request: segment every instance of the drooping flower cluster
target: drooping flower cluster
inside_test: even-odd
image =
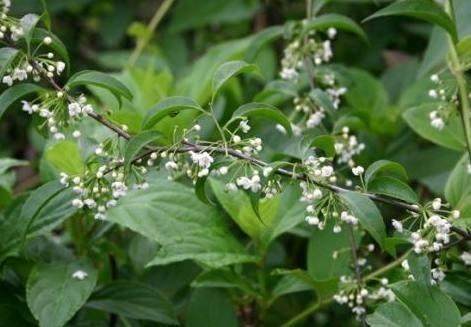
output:
[[[353,159],[354,156],[360,154],[365,148],[365,144],[358,141],[357,136],[350,134],[350,129],[346,126],[342,128],[342,133],[338,136],[334,145],[337,156],[337,164],[347,164],[351,167],[355,167],[355,163]]]

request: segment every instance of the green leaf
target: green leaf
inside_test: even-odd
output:
[[[457,32],[454,24],[452,20],[438,4],[432,1],[426,0],[408,0],[406,1],[396,2],[378,11],[364,20],[365,21],[380,17],[389,16],[407,16],[417,18],[437,25],[443,28],[451,35],[454,40],[457,40]]]
[[[245,61],[249,62],[253,62],[262,48],[269,43],[277,39],[282,37],[284,32],[284,26],[271,26],[254,35],[252,40],[245,55]]]
[[[332,102],[332,101],[326,92],[320,89],[313,89],[309,94],[310,98],[313,100],[316,105],[324,109],[329,113],[333,113],[336,110]]]
[[[192,282],[191,286],[194,287],[221,288],[237,288],[247,293],[255,296],[259,295],[257,291],[248,279],[244,276],[236,272],[232,269],[228,268],[229,269],[219,269],[206,271],[201,274]]]
[[[96,309],[119,315],[123,317],[134,319],[154,321],[170,325],[177,325],[178,321],[173,306],[170,301],[166,298],[157,290],[147,285],[138,282],[124,281],[116,281],[106,285],[98,291],[93,294],[87,304],[87,306]]]
[[[403,113],[403,118],[412,129],[418,134],[424,138],[437,144],[454,150],[462,151],[465,147],[465,141],[463,131],[459,119],[456,115],[452,115],[446,125],[441,131],[431,126],[429,115],[431,111],[436,110],[442,103],[430,103],[409,109]]]
[[[417,203],[419,199],[417,195],[410,186],[398,179],[392,177],[386,176],[381,176],[373,179],[367,186],[367,190],[373,193],[385,195],[402,200],[409,203]]]
[[[384,176],[393,177],[404,182],[408,181],[407,172],[401,164],[387,160],[379,160],[370,165],[367,169],[365,173],[365,183],[367,184],[371,181],[377,177]]]
[[[374,327],[401,327],[405,326],[412,327],[422,327],[424,326],[418,318],[404,305],[397,301],[392,302],[383,303],[376,309],[374,313],[367,316],[366,320],[369,326]]]
[[[41,91],[43,88],[34,84],[26,83],[21,84],[17,84],[10,87],[3,92],[0,96],[0,119],[4,112],[14,103],[27,95]]]
[[[219,90],[230,78],[238,75],[242,73],[256,72],[258,70],[257,66],[248,63],[243,61],[237,60],[239,61],[230,61],[225,63],[218,67],[213,76],[212,81],[212,98],[214,99]]]
[[[340,233],[333,233],[332,230],[334,226],[332,222],[328,222],[323,230],[313,229],[308,245],[307,252],[307,269],[311,277],[316,281],[325,281],[337,278],[350,272],[350,267],[352,252],[349,232],[345,226]]]
[[[23,28],[24,36],[28,50],[28,54],[30,51],[30,45],[34,30],[39,20],[39,16],[35,14],[27,14],[20,19],[20,26]]]
[[[456,47],[457,53],[459,57],[460,63],[463,70],[467,70],[471,68],[471,36],[469,35],[468,35],[458,43]]]
[[[152,182],[152,186],[145,190],[133,190],[125,197],[120,200],[117,207],[110,209],[107,214],[108,220],[129,228],[157,242],[161,245],[156,257],[148,265],[162,265],[189,259],[203,263],[211,267],[219,267],[235,263],[255,261],[256,257],[249,255],[243,247],[230,233],[222,216],[213,208],[206,205],[197,199],[192,189],[175,182],[168,181],[162,177]]]
[[[234,311],[234,307],[228,297],[223,291],[215,289],[203,288],[198,288],[192,294],[187,311],[186,322],[186,327],[235,327],[239,325],[236,315]]]
[[[460,313],[454,302],[436,286],[428,287],[420,283],[412,281],[405,282],[401,282],[391,285],[391,287],[398,299],[405,304],[412,313],[419,318],[422,323],[426,326],[434,327],[451,326],[458,326],[460,322]]]
[[[454,209],[460,210],[462,218],[471,218],[471,175],[468,171],[468,163],[469,165],[468,155],[464,155],[460,161],[456,165],[448,179],[446,184],[445,191],[445,197],[452,207]]]
[[[468,271],[448,271],[444,280],[440,284],[441,290],[448,294],[454,300],[468,307],[471,306],[471,273]]]
[[[356,192],[349,191],[340,193],[339,196],[352,213],[359,221],[363,228],[365,228],[381,247],[383,247],[386,236],[386,229],[380,212],[372,200],[365,196]]]
[[[224,209],[246,234],[256,241],[262,248],[266,248],[270,242],[283,233],[291,229],[304,220],[304,207],[298,200],[299,192],[290,187],[285,190],[282,194],[270,199],[265,199],[259,202],[259,217],[254,211],[253,206],[248,195],[241,190],[233,191],[226,191],[223,183],[211,178],[210,183],[211,187],[218,201]]]
[[[132,98],[132,94],[128,88],[122,83],[118,80],[110,75],[101,72],[89,70],[85,70],[75,74],[70,78],[65,86],[68,88],[72,89],[78,86],[82,85],[84,86],[91,85],[103,88],[109,90],[119,101],[121,98],[121,96],[129,100],[133,99]]]
[[[80,309],[92,292],[95,286],[97,278],[97,274],[94,268],[89,265],[77,263],[65,264],[53,263],[55,264],[40,264],[33,269],[28,278],[26,289],[26,297],[28,305],[35,318],[39,321],[39,326],[50,327],[62,327]],[[82,280],[73,277],[73,274],[79,270],[86,272],[88,276]]]
[[[149,110],[143,122],[143,129],[147,129],[151,128],[164,118],[167,116],[173,116],[177,115],[181,111],[187,110],[204,111],[198,103],[188,97],[176,96],[174,97],[170,97],[163,100]]]
[[[237,117],[260,117],[268,119],[273,121],[283,126],[288,133],[292,136],[291,124],[289,120],[280,110],[273,106],[267,104],[259,103],[249,103],[239,107],[238,109],[234,111],[231,120]]]
[[[28,165],[28,162],[23,160],[19,160],[10,158],[0,158],[0,175],[4,174],[6,171],[13,167],[21,166],[25,166]]]
[[[3,77],[6,71],[10,66],[17,56],[19,52],[18,50],[13,48],[7,47],[2,47],[4,48],[0,48],[0,77]]]
[[[157,131],[145,131],[133,137],[132,137],[126,145],[124,156],[124,162],[125,170],[129,169],[133,161],[137,156],[141,150],[149,144],[163,137],[161,133]]]
[[[350,32],[355,34],[361,38],[364,42],[368,43],[368,39],[365,33],[361,27],[355,22],[351,19],[345,16],[337,14],[327,14],[312,18],[303,24],[303,32],[307,33],[312,30],[326,30],[331,27]]]
[[[57,143],[50,147],[45,151],[44,155],[47,161],[51,163],[59,172],[64,172],[70,175],[81,175],[85,170],[85,165],[81,156],[80,151],[77,144],[71,141],[64,140]]]
[[[312,141],[309,147],[314,147],[322,150],[328,157],[332,158],[334,157],[336,153],[335,146],[335,139],[333,136],[329,135],[322,135],[315,137]]]
[[[410,270],[414,278],[417,282],[427,286],[431,286],[431,265],[430,261],[426,255],[419,255],[412,253],[408,256],[407,260],[409,264]]]

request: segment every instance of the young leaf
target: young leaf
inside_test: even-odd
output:
[[[128,88],[121,82],[115,78],[108,74],[96,71],[86,70],[75,74],[70,78],[65,86],[71,89],[81,85],[91,85],[100,87],[109,90],[119,101],[121,98],[121,96],[129,100],[133,99],[132,98],[132,94]]]
[[[77,263],[65,264],[54,263],[50,264],[40,264],[33,269],[28,278],[26,289],[26,297],[28,305],[35,318],[39,321],[39,326],[50,327],[60,327],[66,324],[83,305],[92,292],[95,286],[97,278],[97,274],[94,268],[90,265]],[[87,274],[83,280],[73,276],[77,271],[81,271]]]
[[[452,20],[438,4],[433,1],[425,0],[409,0],[405,1],[396,2],[378,11],[364,20],[365,21],[380,17],[389,16],[407,16],[417,18],[437,25],[443,28],[451,35],[454,40],[457,40],[457,33],[455,25]]]
[[[3,114],[13,103],[29,94],[38,92],[44,89],[43,88],[34,84],[26,83],[21,84],[17,84],[10,87],[3,92],[0,96],[0,119]]]
[[[93,294],[87,304],[88,307],[112,313],[125,317],[133,319],[153,321],[168,325],[177,325],[178,321],[172,303],[157,290],[145,284],[128,281],[116,281],[106,285],[98,291]]]
[[[267,104],[257,103],[250,103],[241,106],[236,110],[233,113],[231,120],[237,117],[262,117],[273,121],[283,126],[288,133],[292,135],[291,123],[285,115],[277,108]]]
[[[124,164],[126,171],[131,167],[132,162],[137,156],[142,149],[152,142],[162,138],[164,136],[160,132],[156,131],[145,131],[133,137],[132,137],[126,145],[124,157]]]
[[[416,193],[412,190],[410,186],[400,180],[393,177],[385,176],[381,176],[373,179],[367,186],[368,191],[373,193],[386,195],[395,198],[402,200],[409,203],[418,203],[418,197]]]
[[[225,63],[218,67],[213,76],[212,81],[212,98],[214,99],[219,90],[230,78],[238,75],[242,73],[256,72],[258,70],[257,66],[248,63],[243,61],[231,61]]]
[[[0,48],[0,77],[3,77],[6,71],[9,67],[16,57],[18,53],[18,50],[13,48],[7,47],[2,47],[4,48]]]
[[[413,281],[406,282],[400,282],[390,286],[399,300],[406,305],[411,312],[420,319],[425,326],[437,327],[446,326],[459,326],[461,317],[460,312],[454,302],[436,286],[428,287],[420,283]]]
[[[358,219],[363,228],[365,228],[381,247],[383,247],[386,236],[386,229],[380,212],[372,200],[365,196],[356,192],[343,192],[339,194],[340,197],[345,204],[351,211],[354,216]]]
[[[203,111],[200,105],[190,98],[186,97],[178,96],[167,98],[161,101],[149,110],[143,122],[143,129],[150,129],[160,121],[167,116],[173,116],[177,115],[180,111],[189,110]]]
[[[404,181],[408,181],[407,173],[404,167],[398,163],[387,160],[379,160],[370,165],[367,169],[365,173],[365,183],[367,184],[371,181],[377,177],[382,176],[394,177],[395,178]]]
[[[409,109],[403,113],[403,118],[411,128],[418,134],[424,138],[437,144],[454,150],[462,151],[465,147],[465,142],[463,130],[458,117],[454,115],[451,116],[445,127],[441,131],[431,126],[429,115],[433,110],[437,110],[441,103],[430,103]]]
[[[77,144],[71,141],[64,140],[57,143],[46,149],[44,155],[47,161],[51,163],[59,172],[63,172],[72,175],[81,175],[85,169],[85,165],[82,158]]]
[[[314,147],[322,150],[327,156],[332,158],[334,157],[336,153],[335,148],[335,139],[333,136],[329,135],[322,135],[315,137],[312,141],[309,147]]]
[[[374,313],[367,316],[366,320],[369,326],[374,327],[400,327],[404,326],[413,327],[422,327],[424,326],[421,322],[405,305],[398,301],[384,303],[378,306]]]
[[[245,61],[249,62],[253,62],[260,51],[265,45],[283,36],[284,30],[284,26],[272,26],[265,29],[253,36],[253,40],[251,42],[245,55]]]
[[[23,29],[25,41],[28,49],[28,54],[30,51],[30,45],[34,29],[40,18],[38,15],[34,14],[27,14],[20,19],[20,24]]]
[[[361,27],[355,22],[351,19],[345,16],[336,14],[326,14],[316,17],[312,18],[303,25],[303,32],[307,33],[312,30],[326,30],[332,27],[353,33],[360,37],[364,41],[368,44],[368,39],[365,33]]]

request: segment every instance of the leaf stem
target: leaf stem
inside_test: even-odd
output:
[[[153,33],[158,25],[172,5],[175,0],[165,0],[158,8],[155,13],[151,20],[147,26],[147,30],[148,34],[137,40],[137,44],[134,50],[129,59],[129,66],[133,67],[139,58],[145,48],[149,42]]]

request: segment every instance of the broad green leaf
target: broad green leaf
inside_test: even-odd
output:
[[[30,51],[30,45],[34,30],[39,20],[39,16],[35,14],[27,14],[20,19],[20,25],[22,28],[24,33],[24,37],[27,45],[28,51],[29,53]]]
[[[459,119],[456,115],[452,115],[446,125],[441,131],[431,126],[429,115],[432,111],[437,109],[440,103],[430,103],[409,109],[403,113],[403,118],[411,128],[418,134],[424,138],[439,145],[455,150],[462,151],[465,146],[464,134]]]
[[[121,82],[112,76],[101,72],[89,70],[85,70],[75,74],[70,78],[65,86],[68,88],[72,89],[78,86],[84,86],[91,85],[103,88],[108,90],[113,93],[118,100],[119,100],[123,97],[129,100],[132,100],[132,95],[129,89]]]
[[[118,206],[109,210],[107,214],[108,220],[129,228],[157,242],[161,245],[156,257],[148,265],[162,265],[190,259],[203,263],[211,267],[219,267],[235,263],[254,261],[256,258],[248,253],[242,246],[230,233],[222,216],[214,209],[202,203],[195,195],[192,189],[171,181],[160,178],[152,182],[152,186],[145,190],[133,190],[118,202]]]
[[[143,320],[148,320],[170,325],[177,325],[178,321],[172,303],[157,290],[145,284],[129,281],[115,281],[105,286],[93,294],[87,303],[88,307],[116,314],[127,318]]]
[[[206,271],[201,274],[192,282],[191,286],[194,287],[221,288],[237,288],[249,294],[257,296],[258,292],[249,280],[244,276],[230,268],[225,269],[218,269]]]
[[[395,302],[390,302],[379,305],[375,311],[371,314],[367,316],[366,320],[369,326],[374,327],[402,327],[406,326],[411,327],[422,327],[424,326],[420,320],[403,304],[397,301],[393,301]]]
[[[294,227],[304,220],[304,207],[298,200],[299,192],[289,187],[280,195],[278,195],[271,199],[262,200],[259,204],[259,218],[254,211],[253,207],[247,194],[241,190],[233,191],[226,191],[223,183],[211,178],[210,183],[211,187],[218,201],[224,209],[246,234],[256,241],[264,248],[278,236]]]
[[[32,192],[21,207],[19,207],[0,222],[0,261],[4,258],[15,253],[26,240],[45,233],[51,230],[66,219],[70,217],[75,213],[77,209],[71,205],[71,200],[77,196],[70,189],[66,190],[59,182],[54,181],[45,184]]]
[[[217,289],[203,288],[198,288],[193,292],[188,306],[186,318],[186,327],[235,327],[239,325],[238,322],[237,317],[234,311],[234,307],[229,298],[223,291]]]
[[[417,203],[419,199],[416,193],[412,189],[409,185],[400,180],[393,177],[385,176],[381,176],[373,179],[367,186],[368,191],[373,193],[385,195],[398,199],[402,200],[409,203]]]
[[[297,90],[296,86],[289,82],[280,80],[275,80],[268,83],[263,90],[254,97],[254,102],[260,102],[273,104],[276,103],[281,103],[285,100],[297,96]]]
[[[467,155],[464,155],[460,161],[456,165],[448,179],[445,189],[445,197],[452,207],[454,209],[460,210],[462,218],[471,218],[471,175],[468,170],[469,159]]]
[[[351,243],[348,226],[345,226],[340,233],[333,233],[333,223],[329,222],[323,230],[313,229],[308,245],[307,252],[307,269],[310,276],[316,281],[327,281],[350,273],[350,266],[352,254]]]
[[[406,182],[408,179],[407,173],[403,166],[398,163],[392,161],[386,160],[379,160],[370,165],[367,169],[364,176],[366,185],[371,181],[377,177],[382,176],[394,177],[395,178]]]
[[[233,112],[232,119],[239,117],[260,117],[268,119],[273,121],[278,124],[282,125],[285,129],[291,136],[292,133],[291,124],[288,118],[277,108],[273,106],[267,104],[259,103],[249,103],[244,105],[243,105]]]
[[[311,147],[314,147],[322,150],[327,156],[332,158],[334,157],[336,153],[335,146],[335,139],[333,136],[329,135],[322,135],[314,138],[311,143]]]
[[[471,274],[468,269],[468,271],[447,271],[445,279],[440,283],[441,290],[448,294],[452,299],[468,307],[471,306]]]
[[[436,286],[428,287],[420,283],[412,281],[407,281],[405,282],[401,282],[391,285],[391,287],[398,299],[407,306],[410,311],[426,326],[436,327],[449,326],[458,326],[460,322],[460,313],[454,302]]]
[[[81,156],[80,151],[77,144],[71,141],[64,140],[57,143],[46,149],[44,155],[47,161],[51,163],[59,172],[64,172],[70,175],[81,175],[85,169],[85,165]]]
[[[256,72],[258,70],[257,66],[253,65],[243,61],[237,60],[239,61],[230,61],[225,63],[218,67],[213,76],[212,81],[212,98],[214,99],[219,90],[230,78],[238,75],[242,73]]]
[[[164,136],[160,132],[154,131],[145,131],[133,137],[132,137],[126,145],[124,156],[124,161],[125,169],[128,170],[131,165],[133,160],[135,159],[142,149],[151,143],[157,140],[162,138]]]
[[[451,35],[454,40],[457,40],[457,33],[454,22],[438,4],[432,1],[426,0],[408,0],[393,3],[390,5],[378,11],[364,20],[365,21],[380,17],[389,16],[407,16],[417,18],[437,25],[443,28]]]
[[[272,291],[271,290],[272,301],[283,295],[300,292],[307,291],[314,291],[314,288],[312,284],[302,279],[294,274],[286,274],[281,277],[275,285]],[[305,274],[310,277],[307,273]]]
[[[269,27],[254,35],[254,36],[251,42],[245,55],[245,60],[248,62],[253,62],[257,55],[264,46],[273,41],[277,39],[282,37],[284,32],[284,26],[271,26]]]
[[[355,34],[360,37],[363,41],[368,42],[367,36],[361,27],[355,22],[351,19],[345,16],[337,14],[325,14],[311,19],[304,23],[303,28],[304,34],[312,30],[326,30],[331,27],[350,32]]]
[[[13,167],[22,166],[28,165],[28,162],[23,160],[19,160],[10,158],[0,158],[0,175],[4,174],[6,171]]]
[[[412,253],[408,256],[407,260],[409,264],[410,270],[413,276],[415,281],[424,285],[429,286],[431,285],[431,265],[430,261],[426,255],[419,255]]]
[[[381,214],[373,201],[364,195],[354,192],[349,191],[340,193],[339,196],[352,213],[359,221],[360,225],[369,232],[371,236],[375,239],[378,244],[382,247],[384,246],[384,240],[386,237],[386,229]]]
[[[3,77],[6,71],[10,66],[13,61],[14,61],[19,52],[18,50],[13,48],[7,47],[2,47],[4,48],[0,48],[0,77]]]
[[[12,104],[26,96],[32,93],[36,93],[44,89],[38,85],[27,83],[22,84],[17,84],[12,86],[5,90],[0,96],[0,119],[3,114]]]
[[[35,318],[39,321],[39,326],[50,327],[60,327],[66,324],[82,306],[86,301],[94,289],[97,279],[97,273],[95,269],[89,265],[78,263],[65,264],[53,263],[51,264],[41,264],[35,267],[30,274],[27,282],[26,291],[26,296],[28,305]],[[73,277],[73,274],[79,270],[84,272],[88,275],[82,280]]]
[[[203,109],[193,100],[189,98],[180,96],[176,96],[174,97],[170,97],[163,100],[149,110],[143,122],[143,129],[147,129],[151,128],[160,121],[167,116],[173,116],[177,115],[180,111],[188,110],[203,111]]]

